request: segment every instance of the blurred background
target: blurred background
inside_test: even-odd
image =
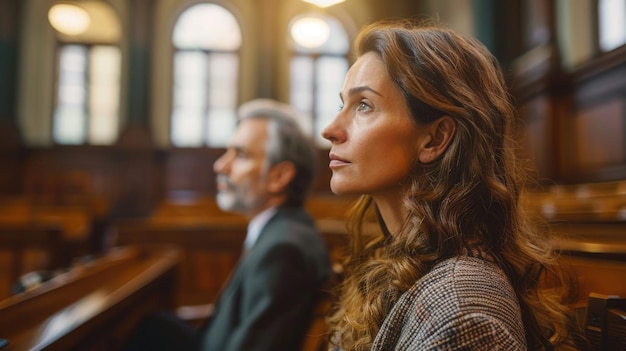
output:
[[[310,205],[316,219],[341,218],[350,200],[333,196],[329,190],[328,145],[318,134],[335,115],[340,102],[338,96],[345,74],[354,59],[351,46],[359,28],[376,20],[392,18],[438,19],[442,23],[482,40],[500,62],[519,111],[518,136],[531,181],[537,181],[523,198],[528,209],[550,221],[564,225],[567,234],[605,233],[612,249],[625,245],[626,193],[626,0],[347,0],[336,3],[295,0],[97,0],[68,1],[40,0],[1,0],[0,5],[0,223],[60,226],[68,258],[102,252],[119,241],[118,223],[124,220],[156,221],[181,228],[192,223],[209,223],[211,218],[227,218],[214,205],[215,184],[212,166],[235,127],[237,105],[255,98],[271,98],[291,104],[303,115],[303,120],[319,147],[320,165]],[[36,260],[31,259],[11,275],[34,269]],[[583,221],[593,228],[579,233]],[[600,227],[609,223],[618,227]]]

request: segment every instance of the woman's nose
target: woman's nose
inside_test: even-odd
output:
[[[346,140],[346,135],[345,128],[343,128],[341,118],[341,112],[335,116],[335,118],[322,130],[321,135],[322,137],[328,140],[333,144],[340,143]]]

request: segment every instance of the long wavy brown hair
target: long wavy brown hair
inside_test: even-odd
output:
[[[346,351],[369,350],[384,319],[399,297],[430,269],[435,262],[463,253],[464,244],[482,243],[507,275],[519,299],[529,350],[573,347],[569,333],[568,309],[563,300],[565,288],[558,290],[561,275],[554,251],[549,247],[545,233],[539,231],[520,204],[520,197],[528,179],[528,172],[519,161],[515,139],[516,113],[501,70],[495,57],[476,39],[461,35],[440,25],[401,21],[375,23],[364,28],[357,37],[355,47],[357,56],[372,52],[379,56],[396,86],[403,94],[411,116],[418,125],[427,124],[444,115],[450,116],[456,122],[456,134],[444,154],[434,162],[415,165],[410,177],[410,187],[399,206],[405,206],[409,212],[400,232],[389,235],[377,214],[376,205],[371,197],[363,195],[348,214],[348,229],[352,243],[345,264],[346,274],[339,291],[336,306],[328,321],[335,337],[334,343]],[[372,232],[364,229],[369,220],[380,222],[382,230]],[[541,289],[540,282],[547,274],[553,275],[551,289]]]

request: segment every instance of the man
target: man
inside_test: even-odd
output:
[[[244,255],[216,305],[213,317],[205,329],[201,342],[201,350],[295,350],[299,348],[311,319],[317,295],[322,285],[330,277],[330,266],[325,244],[315,228],[313,220],[303,208],[305,197],[315,175],[316,151],[310,139],[304,135],[295,120],[296,114],[287,106],[271,100],[261,99],[246,103],[240,107],[240,122],[228,145],[227,151],[214,164],[218,188],[217,203],[222,210],[239,213],[250,219],[244,246]]]
[[[330,276],[331,270],[327,249],[312,220],[303,205],[315,175],[316,163],[316,151],[310,138],[305,135],[296,120],[296,115],[290,107],[272,100],[258,99],[240,106],[238,127],[230,140],[226,151],[213,165],[217,175],[218,205],[223,210],[241,214],[249,219],[248,231],[244,244],[244,252],[230,280],[220,295],[210,320],[197,331],[167,315],[160,314],[143,322],[125,350],[172,350],[235,351],[300,350],[307,329],[312,319],[317,297],[323,285]]]

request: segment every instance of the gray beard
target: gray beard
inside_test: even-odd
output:
[[[248,214],[255,211],[260,205],[260,199],[252,197],[245,197],[237,196],[237,194],[220,192],[217,196],[217,203],[219,207],[222,211],[228,212],[232,212],[244,215]]]

